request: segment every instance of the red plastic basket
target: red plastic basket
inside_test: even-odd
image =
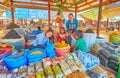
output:
[[[0,48],[0,51],[4,51],[1,53],[0,54],[0,58],[1,60],[2,56],[12,51],[12,49],[8,48]]]
[[[69,54],[70,52],[70,50],[68,49],[56,49],[56,52],[57,56],[64,56],[65,54]]]

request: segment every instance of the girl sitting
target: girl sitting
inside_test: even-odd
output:
[[[60,33],[57,34],[57,38],[58,42],[60,42],[64,40],[65,40],[65,28],[64,27],[60,27]]]
[[[50,43],[49,38],[51,38],[53,34],[53,31],[50,29],[46,31],[48,32],[44,33],[44,32],[40,34],[37,35],[35,40],[33,40],[30,44],[30,48],[29,46],[30,49],[37,48],[44,48],[48,46],[49,46]]]

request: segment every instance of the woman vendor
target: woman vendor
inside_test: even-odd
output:
[[[40,34],[37,35],[35,40],[33,40],[30,44],[30,45],[29,49],[38,48],[44,48],[48,46],[49,46],[50,43],[49,38],[52,37],[53,33],[54,32],[50,29],[46,31],[48,32],[44,33],[44,32]]]
[[[67,31],[70,31],[72,33],[77,30],[78,30],[78,20],[75,18],[74,17],[72,13],[71,12],[68,16],[69,19],[66,23],[66,27]]]

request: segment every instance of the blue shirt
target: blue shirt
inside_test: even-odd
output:
[[[42,45],[47,46],[51,43],[49,43],[49,39],[46,37],[44,32],[42,33],[37,35],[35,40],[32,41],[30,45],[35,45],[33,46]]]
[[[78,28],[78,20],[74,18],[72,23],[69,19],[66,23],[66,29],[69,30],[74,29],[75,32]]]

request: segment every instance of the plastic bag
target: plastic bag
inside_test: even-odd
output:
[[[78,66],[77,65],[74,60],[69,59],[68,61],[67,59],[67,62],[72,71],[73,72],[79,70]]]
[[[87,78],[86,74],[80,71],[75,71],[75,72],[70,74],[64,77],[67,78]]]
[[[21,66],[18,72],[18,76],[19,78],[24,77],[27,75],[27,66]]]
[[[53,58],[57,55],[56,54],[54,47],[54,44],[48,44],[50,45],[45,48],[46,54],[48,57],[52,59]]]
[[[45,72],[46,78],[55,78],[54,72],[53,72],[51,67],[49,67],[45,69]]]
[[[64,63],[60,63],[60,65],[61,69],[64,74],[64,75],[68,75],[68,74],[72,73],[72,72],[69,66],[66,62],[62,62]]]
[[[86,70],[85,66],[84,66],[80,60],[77,60],[75,61],[79,69],[79,71],[85,72]]]
[[[78,55],[79,60],[81,60],[81,61],[86,68],[89,69],[93,68],[94,67],[99,65],[100,63],[99,57],[98,59],[96,56],[95,56],[89,53],[83,53],[79,51],[78,52],[77,50],[76,55]]]
[[[96,67],[91,70],[87,71],[88,75],[89,75],[93,78],[108,78],[107,75],[107,74],[103,68],[102,70],[102,68],[98,66]]]
[[[41,71],[36,73],[36,78],[46,78],[44,72],[45,71]]]
[[[55,78],[63,78],[63,74],[59,66],[60,65],[54,65],[53,67],[52,65],[52,70],[53,70],[55,74]]]
[[[43,64],[45,69],[51,66],[52,63],[50,58],[46,58],[44,59],[43,60]]]
[[[52,60],[53,64],[58,64],[59,62],[60,64],[59,59],[58,57],[54,57]]]
[[[29,64],[28,69],[28,75],[31,75],[35,73],[35,68],[34,64]]]
[[[39,62],[35,64],[36,73],[37,72],[43,71],[43,63],[41,62]]]

